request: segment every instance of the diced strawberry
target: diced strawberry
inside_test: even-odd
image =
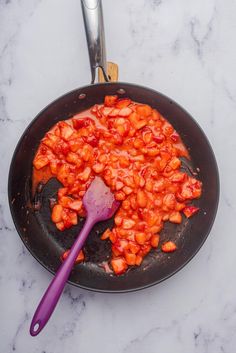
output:
[[[58,191],[58,198],[60,198],[65,195],[67,194],[68,190],[68,188],[59,188]]]
[[[51,173],[56,175],[58,171],[58,164],[56,160],[52,160],[50,163],[50,167]]]
[[[39,155],[37,155],[33,162],[34,167],[38,170],[43,168],[44,167],[49,164],[49,160],[47,156]]]
[[[123,254],[124,250],[128,248],[128,241],[125,239],[120,239],[116,241],[114,245],[118,251],[122,254]]]
[[[83,171],[83,172],[78,175],[78,178],[83,181],[87,181],[89,178],[91,174],[91,169],[90,167],[86,167]]]
[[[183,182],[186,176],[186,174],[181,172],[175,172],[170,178],[171,181],[174,182],[179,182],[177,183]]]
[[[185,204],[183,203],[181,203],[177,202],[175,208],[176,211],[181,211],[185,208]]]
[[[84,261],[85,256],[84,255],[83,251],[81,250],[78,255],[75,262],[77,264],[83,261]],[[61,261],[64,261],[68,256],[70,252],[70,250],[66,250],[61,256]]]
[[[61,205],[57,204],[53,207],[52,212],[52,213],[51,217],[53,222],[56,223],[61,222],[62,218],[62,213],[63,207]]]
[[[114,108],[109,107],[105,107],[101,109],[101,112],[103,116],[108,117],[106,116],[110,115]]]
[[[135,226],[135,221],[134,221],[131,219],[123,219],[122,227],[125,229],[129,229],[133,228],[134,224]]]
[[[111,95],[109,96],[105,96],[104,102],[105,106],[110,107],[114,106],[118,99],[119,98],[115,95]]]
[[[111,264],[114,272],[115,272],[116,275],[120,275],[125,272],[128,266],[124,258],[122,257],[117,257],[119,258],[115,258],[111,260]]]
[[[170,137],[172,140],[173,141],[176,143],[179,142],[180,138],[178,133],[175,131],[174,131]]]
[[[145,244],[146,240],[146,236],[144,232],[139,232],[135,234],[135,239],[138,244],[141,245]]]
[[[123,218],[117,214],[118,215],[116,215],[114,220],[116,225],[119,226],[122,224],[123,220]]]
[[[145,244],[141,246],[141,249],[138,254],[142,256],[143,257],[147,255],[150,251],[151,249],[151,245],[147,244]]]
[[[124,186],[122,190],[123,190],[123,191],[126,195],[130,195],[133,191],[133,189],[132,188],[128,186]]]
[[[105,166],[103,163],[97,163],[93,165],[92,168],[93,169],[95,173],[100,173],[104,170]]]
[[[158,144],[162,143],[164,141],[165,137],[164,135],[160,133],[160,134],[157,135],[156,133],[153,137],[153,141],[154,141]]]
[[[171,124],[170,124],[166,121],[162,129],[163,132],[165,136],[169,136],[172,135],[174,130]]]
[[[85,144],[82,149],[81,154],[80,152],[80,157],[86,162],[88,162],[92,154],[93,149],[91,145],[87,144]]]
[[[174,209],[175,207],[176,202],[175,195],[171,193],[167,194],[163,197],[163,205],[166,206],[167,210],[166,208],[165,211],[168,211],[168,209]]]
[[[78,118],[73,118],[72,120],[74,129],[76,129],[77,130],[90,125],[95,125],[95,124],[94,120],[88,117],[83,117],[85,118],[76,119]]]
[[[169,221],[173,223],[180,224],[182,220],[182,216],[181,216],[180,212],[176,211],[177,212],[172,212],[169,217]]]
[[[161,248],[163,252],[169,253],[170,252],[174,252],[177,248],[176,244],[173,242],[171,241],[167,241],[169,242],[164,242],[166,243],[162,244]]]
[[[123,99],[120,99],[117,101],[115,106],[117,107],[115,108],[121,109],[127,107],[128,107],[131,102],[131,100],[127,98]]]
[[[159,243],[160,237],[158,234],[153,234],[151,238],[151,245],[152,247],[157,248]]]
[[[58,222],[55,224],[58,230],[63,231],[65,230],[65,226],[63,221],[59,222]]]
[[[117,191],[115,194],[115,196],[116,200],[120,201],[124,200],[126,196],[124,192],[120,190],[121,191]]]
[[[111,140],[114,144],[118,145],[122,145],[123,143],[123,137],[114,129],[109,130],[111,131],[112,137],[111,135]]]
[[[141,116],[146,118],[146,117],[150,116],[152,112],[152,108],[150,106],[146,105],[138,105],[136,109],[137,114],[139,114]]]
[[[79,211],[82,209],[82,201],[80,200],[73,200],[75,201],[71,201],[69,204],[69,208],[73,210],[78,212]]]
[[[143,140],[139,138],[135,138],[134,142],[133,143],[134,147],[137,149],[139,149],[143,147],[144,145],[144,141]]]
[[[142,208],[146,207],[148,200],[147,196],[145,192],[146,191],[140,190],[137,193],[137,202],[138,206]]]
[[[77,152],[80,147],[82,147],[83,142],[78,139],[73,139],[68,141],[69,149],[73,152]]]
[[[98,138],[93,135],[90,135],[85,139],[87,143],[91,145],[92,147],[96,147],[98,146],[98,142],[99,142]]]
[[[189,218],[195,214],[199,211],[199,208],[194,206],[188,206],[184,208],[183,211],[184,215],[188,218]]]
[[[136,263],[134,263],[138,266],[140,266],[143,260],[143,257],[140,255],[136,255]]]
[[[181,162],[179,158],[175,157],[174,157],[169,161],[168,165],[171,169],[175,170],[179,168],[181,164]]]
[[[117,233],[115,229],[113,229],[110,234],[109,236],[110,240],[113,244],[116,242],[117,238]]]
[[[102,234],[101,239],[101,240],[105,240],[109,238],[111,234],[111,230],[109,228]]]
[[[128,136],[131,126],[129,121],[127,120],[125,120],[125,122],[117,126],[117,128],[116,128],[119,134],[124,137]]]
[[[66,159],[68,162],[73,164],[77,164],[77,163],[79,160],[81,165],[81,160],[78,155],[79,154],[77,154],[73,152],[69,152],[66,157]]]
[[[140,247],[136,242],[132,241],[130,241],[129,244],[129,246],[128,246],[131,252],[132,253],[137,254],[140,249]]]
[[[116,108],[115,108],[111,110],[109,114],[109,117],[114,117],[118,116],[118,115],[120,111],[120,109]]]
[[[70,125],[64,122],[60,122],[60,126],[61,136],[63,139],[67,141],[70,138],[74,131]]]
[[[67,208],[69,208],[70,203],[74,200],[70,197],[66,196],[62,196],[59,200],[60,205],[62,205],[62,207]]]
[[[136,255],[134,253],[127,251],[125,251],[125,257],[126,263],[130,266],[132,266],[136,264]]]
[[[67,216],[64,221],[64,223],[66,228],[70,228],[73,225],[77,225],[78,222],[77,213],[73,211],[69,211],[67,214]]]
[[[124,117],[128,116],[132,113],[132,109],[128,107],[124,108],[123,108],[119,111],[118,115]]]

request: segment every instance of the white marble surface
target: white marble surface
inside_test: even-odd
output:
[[[66,91],[88,83],[90,79],[88,59],[79,0],[0,0],[0,210],[0,352],[63,353],[67,352],[100,353],[192,353],[234,353],[236,348],[236,283],[235,279],[236,257],[235,219],[236,201],[236,190],[234,181],[236,177],[235,157],[236,97],[235,65],[236,61],[236,24],[235,20],[236,0],[119,0],[103,0],[108,58],[120,64],[120,80],[140,83],[161,91],[176,100],[195,116],[207,134],[215,151],[220,170],[221,184],[221,198],[217,218],[208,240],[198,254],[183,270],[167,281],[144,291],[120,295],[97,294],[67,286],[55,313],[45,329],[38,337],[33,338],[28,335],[29,324],[35,308],[51,277],[34,259],[23,246],[14,228],[7,201],[7,183],[9,163],[18,139],[29,122],[46,104]]]

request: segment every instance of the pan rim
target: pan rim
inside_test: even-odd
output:
[[[76,88],[58,97],[44,107],[32,120],[25,129],[16,145],[12,156],[8,174],[8,201],[11,215],[17,232],[22,242],[29,252],[37,261],[40,264],[49,272],[53,275],[56,273],[48,267],[36,254],[24,239],[22,232],[15,218],[12,203],[10,198],[11,194],[11,189],[13,170],[13,166],[16,155],[20,145],[27,132],[34,123],[44,111],[48,109],[48,107],[64,97],[77,91],[81,91],[93,86],[101,86],[118,84],[121,85],[137,87],[157,94],[168,100],[188,115],[190,119],[194,122],[204,137],[212,156],[215,173],[216,188],[215,193],[215,205],[213,215],[207,231],[198,247],[193,252],[189,258],[181,265],[167,275],[162,278],[145,285],[136,286],[135,288],[116,290],[100,289],[81,285],[70,280],[67,281],[67,283],[79,288],[80,288],[94,292],[105,293],[112,293],[117,294],[133,292],[148,288],[162,282],[171,277],[178,272],[192,260],[202,247],[209,235],[215,220],[219,204],[220,188],[220,184],[219,171],[215,155],[207,136],[201,127],[188,111],[187,111],[174,100],[162,93],[154,89],[133,83],[123,82],[107,82],[103,83],[97,83],[92,85],[88,85]]]

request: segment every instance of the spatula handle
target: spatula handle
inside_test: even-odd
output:
[[[45,326],[54,310],[59,299],[70,274],[76,259],[86,240],[92,228],[95,223],[95,221],[88,216],[84,225],[69,253],[68,257],[66,259],[61,265],[55,276],[49,286],[41,300],[37,308],[32,320],[30,328],[30,334],[35,337]]]

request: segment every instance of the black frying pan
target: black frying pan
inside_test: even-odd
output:
[[[40,112],[27,128],[16,147],[10,167],[8,188],[11,213],[17,230],[24,244],[35,258],[47,269],[52,273],[56,272],[60,264],[60,255],[73,244],[74,239],[82,225],[83,221],[77,226],[63,232],[57,230],[51,220],[51,214],[48,200],[55,195],[60,184],[57,180],[51,179],[36,196],[36,200],[32,198],[31,188],[32,162],[40,141],[48,130],[58,121],[67,119],[97,103],[103,102],[105,95],[116,94],[121,97],[129,97],[135,101],[148,104],[159,111],[174,127],[182,138],[189,151],[191,158],[191,162],[183,161],[183,168],[189,173],[200,179],[203,183],[203,190],[201,198],[193,203],[201,209],[194,217],[185,220],[179,225],[166,223],[161,235],[161,242],[171,239],[176,242],[178,250],[170,255],[154,249],[144,260],[140,267],[131,268],[122,276],[116,276],[106,273],[100,264],[111,256],[111,249],[109,241],[102,241],[99,236],[108,226],[112,226],[113,220],[96,225],[90,235],[85,247],[86,262],[75,266],[68,283],[87,289],[104,292],[123,292],[141,289],[155,284],[169,277],[179,270],[188,263],[201,247],[210,231],[217,211],[219,192],[219,179],[217,165],[213,152],[205,134],[193,118],[174,101],[158,92],[148,88],[128,83],[116,83],[108,82],[87,86],[71,91],[50,104]],[[97,8],[89,9],[82,3],[89,47],[93,82],[95,78],[95,69],[100,66],[107,81],[102,17],[100,0]],[[34,202],[41,202],[41,208],[36,212],[32,206]],[[88,28],[91,14],[93,18],[94,29]]]

